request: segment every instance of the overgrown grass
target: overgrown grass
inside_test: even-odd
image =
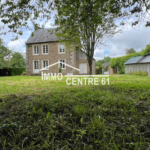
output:
[[[61,81],[55,80],[42,81],[40,76],[14,76],[12,77],[0,77],[0,97],[4,97],[11,94],[24,95],[37,95],[46,94],[54,92],[64,91],[64,90],[72,88],[72,89],[82,87],[81,85],[77,86],[68,86],[66,83],[66,77],[64,77]],[[126,87],[127,88],[130,86],[134,86],[134,85],[138,87],[148,86],[149,89],[150,85],[150,77],[144,76],[146,77],[142,77],[134,75],[112,75],[109,77],[110,81],[110,85],[114,85],[118,84]],[[102,78],[101,76],[100,80],[100,82]]]
[[[27,93],[20,95],[20,91],[18,91],[19,95],[11,95],[4,98],[0,99],[0,149],[5,150],[61,150],[117,150],[145,150],[150,149],[150,132],[149,128],[150,124],[150,81],[149,77],[129,76],[120,76],[110,76],[110,86],[104,86],[101,85],[97,86],[67,86],[64,79],[61,84],[54,81],[53,89],[58,89],[47,92],[38,91],[39,94],[32,95],[31,90],[29,96]],[[34,81],[42,82],[41,89],[49,87],[48,90],[52,89],[44,81],[40,81],[39,77],[34,78],[32,77],[24,77],[24,79],[20,78],[20,83],[31,82],[30,86],[19,86],[27,92],[27,88],[34,91],[36,84]],[[11,84],[14,83],[20,85],[16,78],[8,78],[0,82],[8,81],[6,84],[11,86],[8,88],[12,89]],[[18,92],[14,90],[11,94]],[[40,90],[40,85],[36,88]]]

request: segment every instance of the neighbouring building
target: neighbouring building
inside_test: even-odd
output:
[[[62,74],[66,75],[69,74],[76,74],[74,75],[83,74],[89,74],[90,72],[88,63],[87,58],[84,52],[83,51],[79,51],[75,48],[70,50],[71,49],[66,49],[65,46],[60,43],[59,43],[58,39],[55,34],[55,29],[50,28],[52,29],[40,29],[34,32],[34,36],[29,37],[29,38],[26,43],[26,62],[27,74],[30,75],[40,75],[41,73],[40,69],[44,68],[50,65],[59,61],[70,65],[76,68],[80,69],[80,72],[60,63],[51,67],[44,71],[44,72],[49,73],[58,73],[59,71],[59,67],[63,68],[62,69]],[[93,68],[92,74],[95,74],[95,59],[93,59],[93,64],[92,68]]]
[[[125,64],[125,74],[128,74],[141,71],[142,72],[147,72],[149,77],[150,75],[150,55],[146,56],[139,56],[130,58],[127,62],[123,63]]]
[[[117,74],[117,69],[114,69],[110,67],[110,62],[107,62],[101,65],[103,66],[102,70],[102,74]],[[105,70],[106,67],[107,70]]]

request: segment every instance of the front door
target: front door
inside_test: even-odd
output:
[[[80,74],[87,74],[87,63],[81,63],[79,64]]]
[[[40,71],[39,66],[39,61],[33,61],[33,73],[35,74],[39,74]]]

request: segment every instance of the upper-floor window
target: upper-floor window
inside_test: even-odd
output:
[[[33,48],[33,54],[35,55],[39,55],[39,49],[38,45],[34,45]]]
[[[65,46],[63,44],[59,44],[59,49],[58,53],[60,54],[65,53]]]
[[[42,47],[42,54],[48,54],[48,45],[47,44],[43,44]]]

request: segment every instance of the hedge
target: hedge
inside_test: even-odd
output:
[[[142,52],[138,52],[140,53],[127,54],[129,55],[124,56],[111,59],[110,64],[111,68],[117,68],[119,74],[124,74],[125,72],[125,67],[124,63],[128,60],[133,57],[140,56],[142,55]]]
[[[0,76],[11,76],[20,75],[27,69],[25,68],[2,68],[4,69],[0,69]]]
[[[148,44],[145,49],[140,52],[126,55],[127,56],[119,57],[111,59],[110,64],[111,68],[117,68],[119,74],[124,74],[125,72],[125,67],[124,63],[128,60],[133,57],[140,56],[145,56],[150,55],[150,44]]]
[[[17,75],[21,75],[26,69],[27,68],[11,68],[11,75],[13,76]]]

